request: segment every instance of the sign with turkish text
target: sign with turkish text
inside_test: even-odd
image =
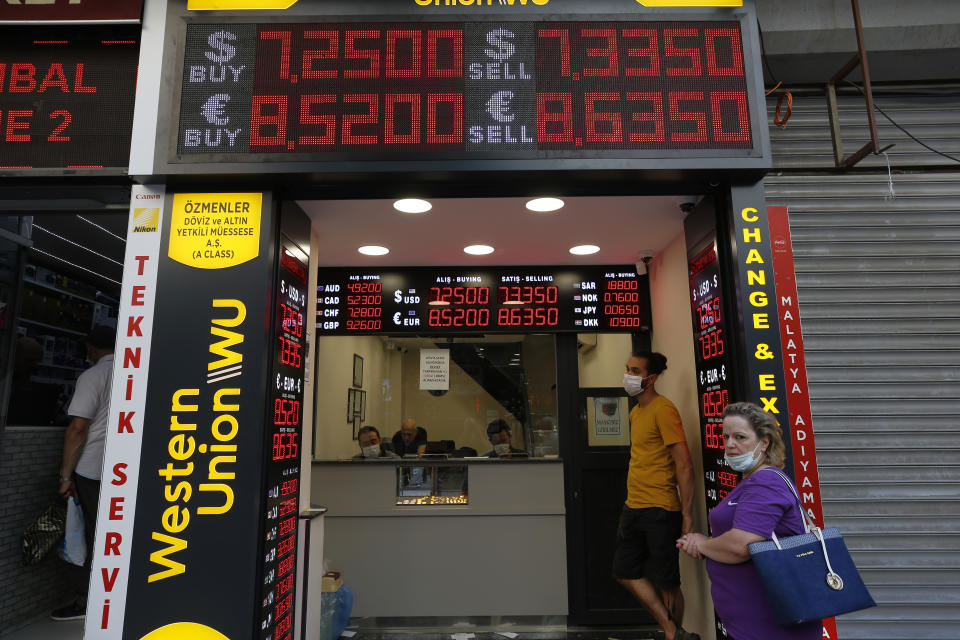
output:
[[[772,206],[767,208],[768,220],[772,242],[772,253],[786,388],[786,395],[796,484],[804,507],[817,526],[824,528],[824,523],[811,410],[798,302],[798,295],[787,207]],[[823,638],[836,639],[837,635],[835,618],[825,619]]]

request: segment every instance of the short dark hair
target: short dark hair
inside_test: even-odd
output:
[[[659,374],[663,372],[667,369],[667,358],[662,354],[658,352],[646,351],[636,351],[632,353],[632,357],[644,359],[646,363],[647,374]]]
[[[116,333],[116,329],[102,324],[99,324],[94,326],[86,338],[86,342],[92,346],[99,349],[113,349],[115,345]]]
[[[360,438],[363,434],[370,432],[374,432],[377,436],[378,439],[382,439],[378,430],[375,426],[369,425],[361,427],[358,431],[357,436],[358,442]]]
[[[488,438],[505,430],[510,434],[511,430],[507,422],[502,419],[497,419],[490,422],[487,427],[487,432]]]

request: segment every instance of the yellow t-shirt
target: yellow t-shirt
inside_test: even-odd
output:
[[[633,508],[659,507],[669,511],[680,511],[681,507],[677,487],[676,468],[668,446],[685,441],[685,434],[680,416],[674,404],[663,396],[658,396],[644,408],[635,407],[630,411],[631,429],[631,453],[627,481],[627,506]]]

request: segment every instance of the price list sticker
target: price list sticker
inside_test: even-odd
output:
[[[294,588],[296,569],[297,527],[299,505],[304,359],[305,321],[304,312],[307,300],[307,265],[285,247],[281,254],[275,318],[275,356],[273,368],[270,420],[267,431],[268,450],[265,521],[262,544],[263,556],[259,637],[263,640],[284,640],[292,637]]]
[[[724,443],[722,431],[722,412],[729,402],[732,378],[720,274],[715,243],[711,244],[688,261],[690,283],[696,370],[698,389],[706,499],[708,510],[717,505],[737,484],[738,475],[727,467],[724,458]]]

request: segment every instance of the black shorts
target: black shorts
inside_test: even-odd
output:
[[[656,507],[635,509],[624,506],[618,526],[617,545],[613,562],[613,577],[619,579],[635,579],[646,578],[658,589],[672,589],[680,586],[679,563],[679,551],[676,547],[676,540],[681,536],[682,516],[680,512],[673,512]]]

